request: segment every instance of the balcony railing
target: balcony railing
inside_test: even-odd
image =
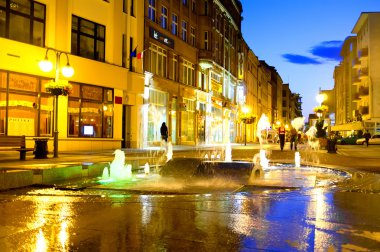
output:
[[[358,73],[359,78],[362,79],[368,78],[368,68],[361,68]]]
[[[363,115],[369,114],[369,107],[367,106],[360,106],[359,109],[360,114]]]
[[[369,94],[369,89],[370,88],[366,87],[361,86],[359,89],[359,95],[362,96],[368,96]]]
[[[360,69],[361,67],[361,62],[357,59],[359,58],[355,58],[353,62],[353,68],[356,69]]]
[[[358,53],[358,58],[361,60],[367,59],[368,57],[368,48],[362,48]]]
[[[352,98],[353,100],[353,101],[357,102],[361,100],[359,93],[354,93]]]
[[[355,85],[360,86],[361,84],[361,80],[357,77],[352,77],[352,84]]]

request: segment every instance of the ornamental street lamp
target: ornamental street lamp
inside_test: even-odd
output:
[[[67,85],[60,85],[59,77],[61,72],[63,76],[68,78],[74,76],[74,69],[70,65],[69,60],[68,53],[64,52],[51,48],[47,48],[44,60],[39,61],[39,66],[42,71],[46,72],[50,72],[53,68],[53,64],[48,58],[48,52],[54,52],[55,56],[55,77],[54,82],[55,84],[52,88],[51,86],[47,89],[50,93],[54,95],[54,100],[55,104],[54,109],[54,131],[53,135],[54,139],[54,158],[58,157],[58,99],[59,95],[67,95],[69,91],[67,87],[72,87]],[[60,60],[63,53],[66,57],[66,65],[60,68]]]

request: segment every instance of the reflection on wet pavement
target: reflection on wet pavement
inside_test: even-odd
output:
[[[0,245],[1,251],[253,251],[259,250],[280,251],[377,251],[380,247],[380,194],[376,190],[379,183],[379,176],[371,174],[358,174],[349,177],[326,170],[311,169],[295,172],[285,167],[268,172],[254,184],[245,186],[237,181],[224,181],[216,178],[202,181],[187,181],[170,185],[170,179],[161,181],[152,175],[138,182],[102,184],[91,181],[52,188],[31,188],[2,192],[0,196]],[[361,184],[366,190],[359,190]]]

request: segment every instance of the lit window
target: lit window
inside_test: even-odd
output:
[[[190,86],[194,86],[195,75],[194,64],[186,60],[183,60],[182,67],[182,83]]]
[[[172,34],[177,36],[178,34],[178,19],[177,15],[173,14],[172,15],[172,23],[171,32]]]
[[[149,64],[150,72],[151,72],[158,75],[163,77],[167,77],[167,50],[153,44],[152,43],[149,49],[150,55],[150,60]]]
[[[181,37],[183,41],[187,41],[187,22],[183,21],[182,22],[182,35]]]
[[[207,50],[208,50],[209,40],[208,31],[205,31],[204,34],[204,49]]]
[[[154,22],[155,22],[156,14],[156,4],[155,0],[149,0],[148,13],[148,18]]]
[[[192,46],[195,46],[196,44],[195,29],[194,27],[191,27],[191,42]]]
[[[165,29],[167,29],[167,27],[168,23],[167,25],[168,19],[167,12],[168,12],[166,7],[162,6],[161,13],[161,27]]]

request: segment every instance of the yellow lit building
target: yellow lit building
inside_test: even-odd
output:
[[[6,0],[0,2],[0,84],[0,135],[26,135],[27,147],[34,147],[34,137],[49,137],[49,150],[53,150],[54,113],[55,109],[54,97],[47,92],[45,85],[50,80],[68,81],[73,86],[72,93],[68,96],[58,96],[58,138],[60,151],[115,149],[122,146],[141,147],[139,121],[141,117],[139,113],[143,105],[144,79],[141,65],[129,56],[135,45],[143,43],[143,35],[139,31],[143,30],[143,3],[136,1],[64,0],[14,1]],[[54,67],[51,72],[46,73],[40,70],[38,62],[46,57],[53,63]],[[74,68],[74,75],[67,79],[59,72],[67,63]]]

